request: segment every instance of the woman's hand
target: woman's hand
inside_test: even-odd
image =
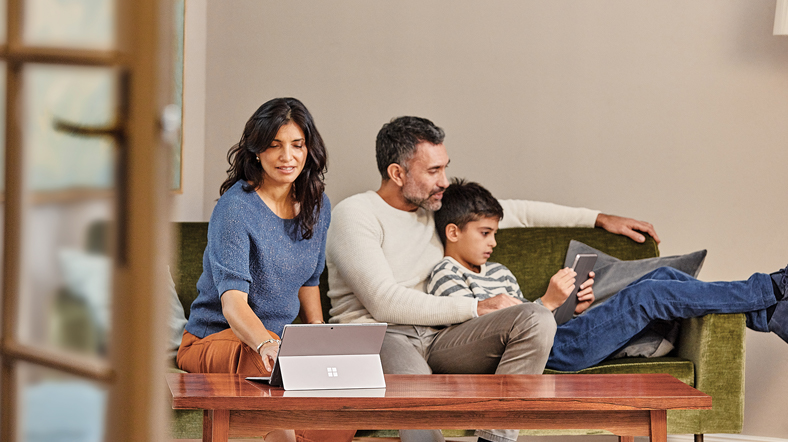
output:
[[[576,272],[570,268],[563,268],[556,273],[550,280],[547,291],[542,298],[542,304],[551,311],[553,311],[564,303],[573,290],[576,279]]]
[[[279,348],[279,344],[276,342],[268,342],[261,347],[259,352],[262,358],[265,369],[269,372],[273,372],[273,367],[277,357]]]
[[[258,348],[259,343],[272,339],[279,339],[274,333],[268,331],[248,304],[248,294],[237,290],[228,290],[221,296],[222,312],[234,334],[244,343],[253,349],[257,350],[263,360],[264,367],[270,372],[273,368],[279,348],[277,342],[267,342]]]
[[[574,314],[580,314],[589,308],[590,304],[595,300],[595,296],[593,292],[593,285],[595,276],[594,272],[590,272],[588,280],[581,285],[578,294],[578,302],[575,309]]]

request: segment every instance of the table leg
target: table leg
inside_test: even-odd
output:
[[[651,416],[651,423],[650,438],[651,442],[667,442],[667,419],[666,421],[667,414],[666,410],[653,410],[650,412]]]
[[[229,410],[204,410],[203,425],[203,442],[227,442],[229,435]]]

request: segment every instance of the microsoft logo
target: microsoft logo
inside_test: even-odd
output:
[[[327,367],[327,371],[328,377],[338,377],[337,368],[333,367]]]

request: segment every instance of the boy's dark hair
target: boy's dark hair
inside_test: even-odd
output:
[[[482,218],[496,218],[500,221],[503,217],[503,208],[490,192],[477,183],[458,178],[453,178],[451,183],[443,193],[442,204],[441,208],[433,214],[439,236],[445,247],[446,241],[446,225],[455,223],[462,230],[469,222],[476,221]]]
[[[422,142],[428,142],[435,145],[443,143],[445,133],[441,128],[436,126],[428,119],[410,116],[405,116],[392,119],[389,123],[384,124],[377,135],[376,144],[376,158],[378,168],[383,180],[388,180],[388,166],[392,164],[399,164],[405,167],[405,163],[412,157],[416,149],[416,145]]]

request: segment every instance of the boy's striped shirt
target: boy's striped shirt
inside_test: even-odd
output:
[[[450,257],[445,257],[433,268],[427,287],[427,292],[437,296],[465,296],[484,300],[502,293],[508,294],[527,302],[524,298],[515,277],[508,268],[498,263],[489,262],[482,264],[480,273],[472,272]]]

